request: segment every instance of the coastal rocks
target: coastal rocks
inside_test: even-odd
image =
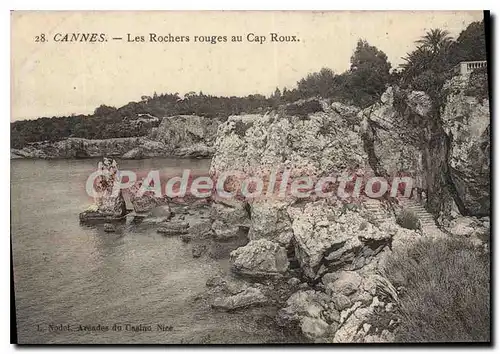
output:
[[[424,172],[422,152],[418,143],[419,136],[415,133],[414,126],[420,124],[421,120],[418,116],[414,117],[415,121],[410,124],[394,105],[395,95],[401,94],[396,89],[390,87],[383,93],[381,102],[376,103],[360,112],[358,116],[362,119],[361,128],[365,149],[369,157],[370,164],[377,176],[396,176],[402,173],[415,177],[414,187],[423,188],[424,183],[422,176]],[[422,101],[427,101],[418,94],[412,100],[416,110],[426,111],[427,107]]]
[[[102,197],[100,203],[92,205],[83,212],[79,214],[80,221],[85,222],[89,222],[102,220],[106,221],[107,220],[111,221],[120,219],[125,216],[127,212],[126,207],[125,201],[120,190],[116,196],[111,195]]]
[[[251,176],[262,178],[264,190],[277,195],[276,188],[272,188],[271,181],[273,173],[280,182],[285,170],[290,172],[291,178],[308,176],[315,179],[335,173],[341,173],[348,169],[369,168],[368,159],[363,147],[363,141],[354,126],[358,124],[357,116],[358,108],[337,104],[325,109],[320,104],[310,112],[306,109],[305,114],[301,107],[298,115],[280,110],[262,115],[250,115],[232,116],[219,126],[215,146],[216,152],[211,162],[210,175],[216,179],[228,173],[230,177],[225,180],[224,188],[226,192],[234,192],[241,184],[243,179]],[[216,200],[213,205],[212,226],[217,239],[224,240],[234,235],[244,227],[249,228],[248,239],[253,240],[269,240],[286,247],[291,244],[293,232],[288,210],[292,198],[286,195],[275,200],[266,193],[266,197],[262,199],[257,198],[238,201],[236,195],[231,202],[225,200]]]
[[[489,101],[482,97],[470,97],[468,81],[458,76],[448,81],[443,88],[443,95],[446,99],[439,113],[435,111],[428,95],[420,91],[406,91],[392,86],[384,93],[381,101],[363,110],[360,114],[362,120],[361,131],[371,166],[378,176],[391,176],[404,175],[413,177],[413,187],[425,190],[428,198],[427,207],[435,214],[444,213],[448,218],[455,205],[463,215],[485,216],[489,214],[490,186],[490,112]]]
[[[285,307],[279,310],[276,317],[277,324],[281,326],[298,326],[304,335],[311,340],[317,342],[351,342],[362,341],[371,327],[372,316],[376,310],[391,311],[394,306],[393,302],[386,303],[378,298],[381,296],[390,301],[397,297],[396,291],[390,282],[381,276],[367,272],[342,271],[324,274],[322,282],[327,292],[316,290],[300,290],[293,294],[286,302]]]
[[[358,211],[332,206],[323,200],[306,204],[304,208],[289,207],[288,212],[292,222],[292,228],[294,236],[295,254],[305,275],[311,279],[316,279],[329,270],[353,270],[358,269],[369,263],[383,248],[389,245],[392,235],[382,230],[378,227],[368,222]]]
[[[213,222],[212,229],[217,240],[227,240],[237,236],[240,234],[240,229],[248,229],[250,222],[248,208],[248,204],[234,199],[229,199],[225,200],[215,201],[212,205],[210,216]]]
[[[143,144],[145,138],[137,137],[131,138],[122,138],[100,139],[91,140],[82,138],[69,138],[64,140],[53,142],[46,141],[42,142],[37,142],[28,144],[21,149],[12,149],[11,151],[17,155],[26,158],[41,158],[45,159],[60,158],[72,158],[93,157],[112,156],[120,156],[129,151]]]
[[[337,273],[328,273],[323,276],[323,282],[325,285],[327,290],[332,294],[339,294],[343,295],[348,296],[356,292],[360,285],[363,278],[357,273],[353,271],[342,271]]]
[[[363,142],[359,134],[353,130],[353,125],[336,111],[318,112],[309,114],[305,120],[297,116],[278,113],[271,113],[264,115],[254,115],[232,116],[224,123],[219,126],[215,147],[216,153],[213,158],[210,170],[212,176],[216,176],[229,171],[239,171],[247,175],[260,175],[269,176],[269,172],[289,169],[292,176],[319,176],[328,175],[331,171],[340,172],[347,168],[363,168],[368,166],[366,153],[363,148]]]
[[[490,224],[487,217],[482,220],[474,217],[459,217],[450,221],[448,226],[446,228],[447,231],[454,236],[467,238],[474,243],[479,245],[489,241],[490,235]]]
[[[251,241],[246,245],[235,250],[230,254],[230,258],[232,266],[232,270],[236,273],[249,276],[278,276],[282,274],[287,270],[289,263],[286,250],[282,247],[275,243],[267,240],[262,239]]]
[[[336,330],[340,316],[339,312],[334,307],[329,296],[324,293],[313,290],[300,290],[292,295],[286,302],[286,306],[278,311],[276,318],[277,324],[281,326],[298,326],[306,337],[313,341],[318,341],[319,339],[327,337]]]
[[[116,162],[109,158],[105,157],[102,161],[98,163],[98,170],[101,174],[95,178],[94,193],[94,205],[92,205],[83,212],[79,214],[80,221],[87,222],[102,220],[108,220],[119,219],[126,215],[126,205],[121,190],[115,190],[114,185],[117,181],[118,168]]]
[[[159,156],[169,156],[169,151],[167,147],[162,143],[156,141],[152,141],[147,139],[142,139],[140,145],[124,153],[122,156],[123,159],[141,159]]]
[[[268,302],[267,297],[263,294],[261,290],[253,287],[246,287],[245,289],[233,295],[222,297],[218,297],[213,300],[211,307],[215,309],[219,309],[227,311],[250,307],[251,306],[262,305]]]

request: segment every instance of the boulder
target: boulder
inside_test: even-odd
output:
[[[286,307],[279,310],[276,316],[276,321],[279,326],[297,326],[308,339],[315,341],[320,341],[331,335],[336,328],[340,319],[339,311],[335,309],[330,297],[323,292],[312,290],[300,290],[290,296],[286,303]]]
[[[285,249],[272,241],[262,239],[251,241],[246,245],[235,250],[230,254],[230,258],[232,265],[232,270],[236,273],[252,276],[277,276],[286,272],[288,268],[289,262],[287,258],[287,253]]]
[[[356,270],[367,264],[391,242],[392,234],[368,222],[363,216],[359,209],[350,209],[328,204],[324,199],[320,201],[306,204],[303,208],[293,207],[288,208],[288,213],[292,221],[292,228],[294,236],[295,254],[305,275],[311,279],[317,279],[329,270]],[[360,227],[361,224],[370,226],[364,228]]]
[[[228,199],[229,200],[215,201],[212,205],[210,213],[210,217],[213,222],[212,227],[215,239],[220,240],[227,240],[239,235],[240,228],[248,229],[250,222],[248,208],[247,204],[238,200]]]
[[[450,222],[450,226],[447,230],[454,235],[459,236],[469,236],[473,234],[477,226],[479,226],[475,219],[470,217],[458,217]]]
[[[323,320],[318,318],[304,317],[300,322],[300,327],[303,333],[308,339],[315,340],[325,337],[328,333],[329,327],[328,323]]]
[[[331,294],[339,294],[347,296],[351,295],[357,291],[360,286],[362,281],[362,277],[356,272],[352,271],[341,271],[337,273],[328,273],[323,276],[322,280],[325,287]]]
[[[324,310],[328,309],[329,307],[330,298],[324,293],[313,290],[299,290],[290,296],[290,297],[286,302],[286,306],[278,311],[277,316],[277,323],[281,326],[285,326],[291,324],[291,323],[300,321],[304,317],[317,318],[324,319],[323,314]]]

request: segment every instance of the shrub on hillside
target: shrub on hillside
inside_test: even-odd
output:
[[[432,240],[420,240],[407,249],[395,252],[387,262],[384,269],[385,276],[392,282],[395,287],[401,289],[397,309],[394,313],[399,324],[394,333],[398,342],[441,342],[490,341],[490,266],[489,255],[481,248],[475,247],[467,240],[448,239]]]
[[[318,112],[322,112],[324,111],[321,104],[317,99],[310,100],[289,104],[285,107],[285,111],[287,115],[298,116],[305,120],[309,116],[307,115]]]
[[[421,226],[420,221],[418,217],[413,211],[407,210],[403,210],[397,215],[396,220],[397,224],[404,228],[412,230],[419,230]]]

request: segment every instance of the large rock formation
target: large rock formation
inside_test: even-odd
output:
[[[395,231],[386,229],[382,226],[373,224],[358,210],[351,210],[342,208],[340,203],[330,205],[324,200],[307,204],[302,208],[291,207],[288,209],[292,225],[295,248],[295,254],[300,264],[305,276],[314,281],[328,271],[334,271],[342,269],[356,270],[361,268],[370,261],[390,243]]]
[[[489,100],[471,96],[467,96],[468,81],[460,77],[454,77],[444,88],[449,91],[446,103],[441,114],[443,128],[450,143],[448,154],[448,159],[451,179],[455,187],[458,199],[463,212],[472,215],[489,215],[490,209],[490,115]]]
[[[248,115],[231,117],[219,127],[210,173],[216,178],[229,173],[224,185],[226,192],[239,191],[244,177],[255,176],[262,177],[264,196],[244,199],[241,195],[229,200],[214,200],[211,227],[220,238],[231,237],[243,226],[248,227],[248,243],[231,254],[232,270],[242,275],[274,276],[278,274],[303,278],[290,280],[297,286],[276,319],[281,326],[296,326],[309,340],[317,342],[353,342],[394,341],[392,323],[381,326],[376,321],[377,314],[393,311],[398,295],[391,283],[379,273],[392,251],[408,247],[422,237],[446,237],[445,233],[439,230],[430,214],[425,219],[435,227],[436,234],[402,228],[396,222],[395,214],[407,205],[392,198],[370,199],[298,197],[286,194],[276,197],[277,188],[272,188],[271,173],[276,170],[277,181],[282,182],[283,171],[289,171],[292,177],[307,176],[317,179],[346,171],[386,177],[412,176],[418,192],[425,191],[427,209],[437,216],[457,217],[459,213],[480,215],[489,214],[489,206],[484,199],[490,194],[487,179],[489,175],[489,126],[488,103],[466,96],[464,90],[452,91],[442,112],[437,111],[426,93],[389,88],[378,103],[363,110],[336,103],[305,101],[265,115]],[[485,238],[489,224],[489,218],[458,219],[444,224],[450,234],[479,239]]]
[[[84,212],[80,213],[79,217],[82,222],[98,221],[103,220],[114,220],[122,218],[127,213],[126,204],[122,194],[122,191],[115,188],[117,183],[118,169],[116,162],[109,158],[105,157],[98,165],[98,170],[101,174],[96,177],[96,180],[93,186],[94,190],[94,204],[88,207]]]
[[[407,118],[398,111],[395,100],[395,89],[391,87],[381,96],[381,101],[365,109],[358,114],[361,121],[361,132],[371,166],[379,176],[395,176],[404,173],[416,177],[416,183],[419,188],[423,187],[423,169],[422,152],[419,145],[419,135],[415,133],[415,127],[424,124],[424,118],[414,114],[410,125]],[[415,99],[420,97],[422,102],[411,102],[419,112],[427,112],[430,106],[427,97],[420,92],[414,92],[411,98]]]
[[[291,178],[296,177],[309,176],[314,179],[352,169],[371,170],[359,131],[358,108],[335,104],[331,107],[324,107],[322,111],[302,116],[292,116],[275,112],[263,115],[254,115],[232,116],[224,123],[220,124],[215,145],[216,153],[213,157],[210,172],[215,179],[225,173],[232,174],[225,182],[225,191],[237,191],[245,177],[257,176],[263,179],[265,190],[278,195],[278,185],[285,170],[289,171]],[[241,202],[243,206],[248,202],[251,216],[249,238],[254,239],[267,238],[286,246],[291,238],[290,225],[285,212],[287,206],[294,202],[294,197],[287,195],[277,201],[270,197]],[[226,209],[227,214],[238,212],[232,205],[226,208],[224,201],[215,200],[214,208],[220,211]],[[235,226],[227,223],[224,231],[220,222],[214,219],[219,233],[235,231]],[[273,190],[270,181],[273,173],[278,181]]]
[[[446,99],[440,112],[435,108],[430,99],[425,93],[416,91],[409,92],[390,87],[379,102],[361,112],[362,128],[366,150],[370,158],[370,163],[377,175],[393,176],[398,174],[414,176],[414,187],[425,190],[428,198],[428,208],[436,214],[440,213],[448,216],[453,212],[458,211],[462,214],[484,216],[489,214],[490,142],[490,120],[488,100],[467,96],[468,78],[456,77],[445,84]]]

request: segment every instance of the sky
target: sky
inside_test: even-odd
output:
[[[482,11],[404,11],[378,12],[344,11],[312,12],[307,11],[191,12],[124,12],[29,12],[13,11],[11,17],[11,121],[74,114],[89,114],[102,104],[118,107],[154,93],[186,93],[192,91],[225,96],[243,96],[256,93],[269,95],[277,88],[293,88],[298,80],[327,66],[339,74],[349,68],[349,60],[360,37],[386,53],[393,68],[402,63],[401,57],[415,48],[414,41],[431,28],[447,29],[454,38],[472,22],[483,20]],[[68,33],[95,33],[103,34],[107,41],[94,43],[56,41]],[[151,32],[159,36],[190,36],[190,42],[149,42]],[[227,36],[227,42],[213,44],[194,40],[194,36]],[[298,42],[271,42],[270,33],[298,38]],[[249,33],[267,38],[264,43],[246,40]],[[129,38],[144,36],[145,42],[128,42]],[[231,36],[242,36],[242,42],[231,42]],[[46,41],[42,42],[36,39],[44,34]]]

